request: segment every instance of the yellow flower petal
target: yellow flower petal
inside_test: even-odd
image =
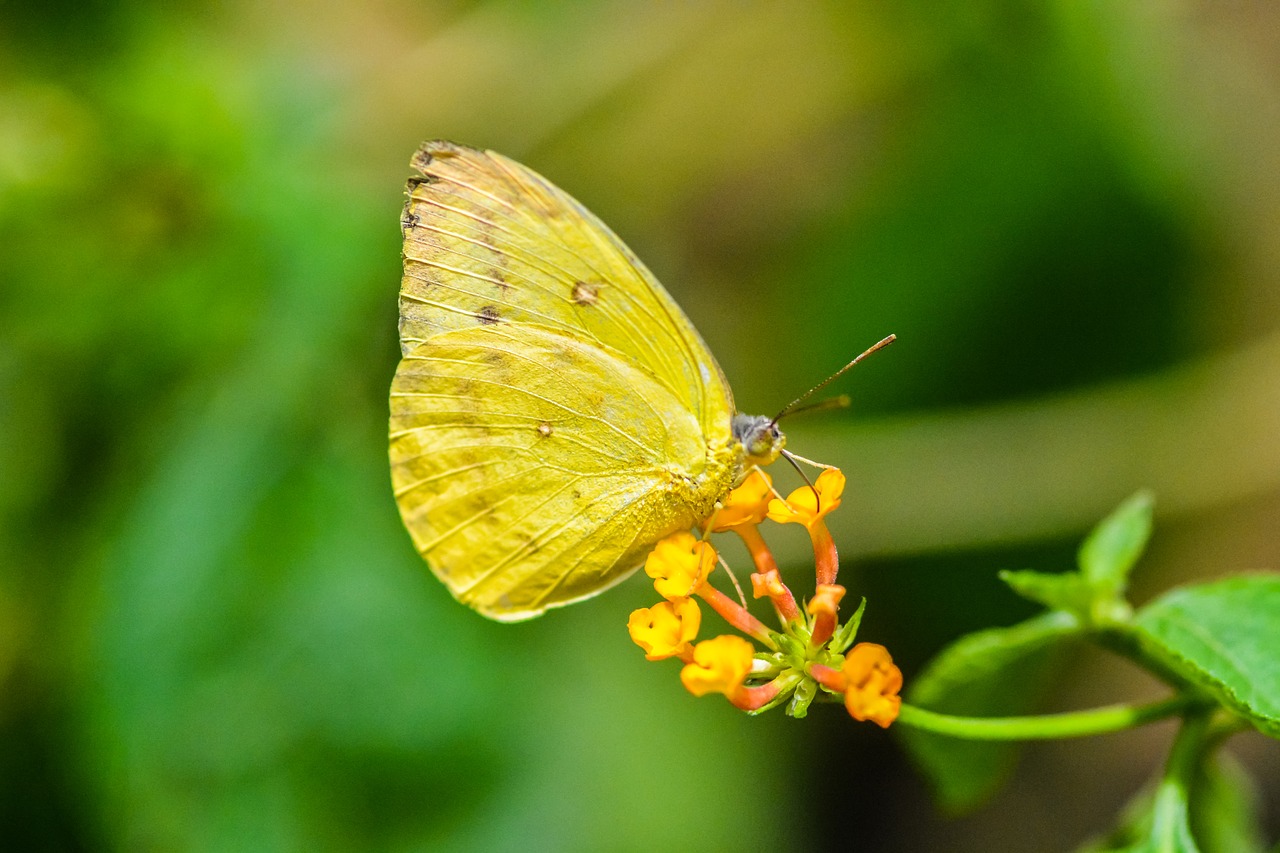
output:
[[[750,473],[739,486],[730,491],[713,517],[715,522],[711,532],[722,532],[748,524],[760,524],[767,515],[772,494],[770,477],[758,468]]]
[[[654,586],[658,593],[669,600],[688,597],[704,583],[716,564],[716,551],[710,543],[699,540],[686,530],[674,534],[659,542],[646,560],[645,573],[654,580]]]
[[[700,609],[694,599],[683,598],[672,601],[663,601],[650,608],[643,608],[633,611],[628,622],[628,630],[632,640],[644,650],[648,660],[658,660],[683,655],[696,635],[700,626]]]
[[[697,644],[693,650],[694,662],[686,665],[681,672],[681,681],[688,690],[697,697],[716,691],[730,697],[740,688],[751,669],[755,649],[750,642],[736,635],[723,635]]]
[[[772,520],[779,523],[800,523],[810,527],[822,520],[825,516],[839,507],[846,480],[842,472],[835,468],[823,470],[812,488],[806,486],[796,489],[790,494],[785,502],[775,499],[770,502],[767,515]]]

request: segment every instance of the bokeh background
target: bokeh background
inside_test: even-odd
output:
[[[1176,582],[1280,564],[1280,6],[1263,2],[652,3],[375,2],[26,2],[0,7],[0,838],[20,850],[700,850],[1065,851],[1106,828],[1118,806],[1158,768],[1169,727],[1031,749],[995,803],[959,820],[942,817],[891,736],[824,706],[805,720],[743,717],[718,698],[691,699],[669,665],[646,663],[625,635],[626,614],[653,596],[641,578],[584,605],[516,626],[491,625],[453,602],[420,564],[393,508],[386,462],[387,388],[397,360],[398,219],[409,155],[425,137],[500,149],[554,179],[609,222],[665,282],[719,356],[745,411],[771,412],[889,331],[901,341],[840,381],[854,408],[789,424],[790,447],[848,472],[851,489],[835,524],[847,586],[871,599],[862,638],[888,644],[909,678],[951,638],[1032,613],[995,579],[998,568],[1068,568],[1086,527],[1139,486],[1157,493],[1157,537],[1134,582],[1139,602]],[[1160,694],[1124,665],[1099,655],[1072,661],[1052,703],[1064,709]],[[1231,747],[1261,780],[1272,840],[1280,834],[1280,749],[1248,735]],[[806,583],[804,532],[773,535],[799,587]]]

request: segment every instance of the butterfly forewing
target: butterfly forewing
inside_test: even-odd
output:
[[[427,143],[413,160],[422,177],[410,181],[403,223],[405,268],[401,291],[401,340],[404,351],[440,331],[505,320],[576,333],[637,363],[694,410],[703,426],[716,428],[732,405],[727,383],[700,336],[660,284],[610,230],[571,197],[534,172],[502,156],[445,143]]]

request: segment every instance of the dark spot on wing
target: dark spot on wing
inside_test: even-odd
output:
[[[444,159],[456,156],[464,150],[462,147],[450,142],[442,140],[430,140],[422,144],[412,157],[411,162],[412,167],[425,173],[426,169],[437,159]]]
[[[402,216],[401,223],[403,230],[411,230],[417,227],[420,223],[420,218],[417,213],[412,213],[406,210]]]
[[[501,316],[497,307],[488,305],[481,308],[476,316],[479,322],[484,325],[492,325],[501,321]]]
[[[495,285],[504,294],[513,287],[506,280],[501,270],[493,267],[490,271],[490,277],[495,280]]]
[[[411,167],[420,171],[425,171],[432,161],[434,156],[429,143],[423,145],[416,151],[411,159]]]
[[[414,177],[407,180],[406,187],[406,193],[412,197],[415,192],[420,186],[424,186],[432,184],[439,180],[436,176],[425,175],[421,177]]]
[[[600,285],[598,284],[581,281],[576,281],[572,290],[572,299],[576,304],[589,306],[595,304],[599,298]]]

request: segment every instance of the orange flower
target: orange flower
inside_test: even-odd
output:
[[[845,657],[843,672],[845,683],[845,705],[852,718],[862,721],[869,720],[886,729],[898,716],[901,700],[898,695],[903,683],[901,671],[894,665],[887,649],[881,645],[869,643],[858,643]]]
[[[769,508],[772,493],[770,477],[761,470],[756,467],[743,481],[726,496],[713,517],[714,525],[711,532],[722,532],[747,525],[758,525],[765,519]]]
[[[688,664],[681,670],[680,678],[685,687],[696,696],[702,696],[716,691],[731,698],[742,686],[751,669],[755,649],[750,642],[736,635],[723,635],[697,644],[693,651],[693,663]]]
[[[766,597],[775,598],[789,594],[789,589],[782,583],[779,573],[775,570],[764,573],[753,573],[750,577],[754,599],[758,599]]]
[[[824,645],[832,636],[836,627],[839,605],[846,592],[845,588],[837,584],[818,584],[814,597],[807,602],[806,609],[814,618],[811,643],[815,648]]]
[[[838,469],[825,469],[818,478],[813,488],[805,486],[795,490],[790,494],[785,502],[775,499],[770,502],[767,515],[772,520],[779,523],[801,523],[811,530],[828,514],[840,506],[840,498],[845,486],[846,478]]]
[[[643,608],[633,611],[628,622],[628,630],[632,640],[646,652],[646,660],[658,660],[683,655],[690,649],[690,643],[696,636],[700,626],[700,610],[696,602],[689,598],[680,598],[672,601],[663,601],[650,608]]]
[[[697,539],[688,531],[681,531],[661,540],[647,558],[645,565],[645,573],[654,580],[655,590],[665,598],[672,601],[689,596],[703,584],[715,566],[716,552],[711,544]]]
[[[782,582],[777,568],[761,573],[753,573],[750,577],[752,587],[753,597],[757,599],[769,597],[783,622],[795,622],[801,619],[800,612],[793,595],[787,586]]]
[[[839,605],[846,592],[843,586],[833,584],[829,585],[818,585],[814,597],[807,602],[806,609],[810,614],[817,616],[827,616],[834,617],[838,614]]]

